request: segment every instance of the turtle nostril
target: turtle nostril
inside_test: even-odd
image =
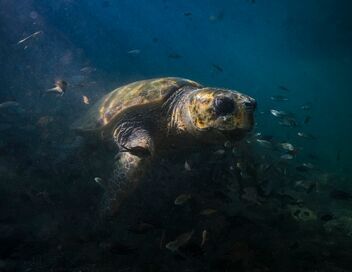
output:
[[[245,109],[248,110],[255,110],[257,106],[257,104],[255,100],[250,100],[252,101],[248,101],[244,102]]]
[[[216,97],[214,103],[215,112],[217,116],[222,116],[230,114],[234,112],[235,110],[235,105],[234,101],[230,98],[226,97]]]

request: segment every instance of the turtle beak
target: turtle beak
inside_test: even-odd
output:
[[[254,123],[254,113],[257,106],[256,100],[252,98],[247,96],[246,98],[241,101],[240,101],[239,105],[238,105],[240,109],[239,116],[239,120],[241,120],[238,124],[238,129],[248,132],[252,130]]]
[[[244,101],[243,104],[243,108],[244,108],[246,112],[250,113],[254,113],[255,110],[257,106],[257,104],[256,100],[252,98],[248,98],[248,100]]]
[[[230,141],[237,141],[243,139],[247,134],[247,133],[251,131],[254,125],[254,113],[257,106],[256,100],[252,98],[247,96],[243,96],[242,101],[239,101],[237,104],[238,111],[236,115],[237,119],[237,124],[236,128],[229,130],[223,130],[222,132],[225,137]]]

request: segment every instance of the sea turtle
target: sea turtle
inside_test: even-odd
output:
[[[105,184],[107,205],[104,205],[110,213],[115,214],[123,200],[136,188],[145,172],[155,158],[177,150],[187,150],[187,148],[201,148],[210,144],[222,143],[228,140],[237,141],[253,128],[253,116],[256,104],[253,98],[235,91],[225,89],[205,87],[198,83],[187,79],[167,77],[162,78],[138,81],[118,88],[103,97],[80,119],[75,122],[73,126],[79,134],[95,138],[102,142],[115,142],[117,153],[112,178]]]

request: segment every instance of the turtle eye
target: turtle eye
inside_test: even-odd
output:
[[[233,100],[231,98],[227,97],[216,97],[214,101],[213,106],[215,110],[215,114],[218,116],[224,116],[233,113],[235,110],[235,104]]]

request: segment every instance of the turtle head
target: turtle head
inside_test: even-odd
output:
[[[252,129],[254,122],[254,117],[253,117],[256,106],[256,102],[253,98],[235,91],[215,88],[201,88],[190,93],[187,102],[185,103],[186,109],[187,126],[190,132],[202,140],[213,142],[217,142],[225,140],[235,141],[244,137],[246,133]]]

